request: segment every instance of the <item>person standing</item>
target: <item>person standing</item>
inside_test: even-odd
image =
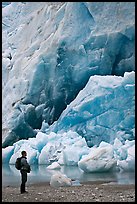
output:
[[[22,154],[21,161],[21,167],[20,171],[21,175],[21,184],[20,189],[21,195],[23,193],[27,193],[27,191],[25,189],[25,185],[27,181],[27,173],[30,173],[31,169],[30,170],[30,166],[27,161],[27,157],[25,156],[27,156],[27,152],[26,151],[22,151],[21,154]]]

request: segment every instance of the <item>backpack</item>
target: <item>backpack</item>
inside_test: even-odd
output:
[[[16,159],[15,166],[17,170],[21,170],[22,165],[21,164],[21,158],[23,157],[19,157]]]

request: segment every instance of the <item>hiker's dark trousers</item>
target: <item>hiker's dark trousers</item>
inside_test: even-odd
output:
[[[19,171],[21,172],[21,184],[20,191],[21,193],[25,192],[25,184],[27,181],[27,172],[23,170]]]

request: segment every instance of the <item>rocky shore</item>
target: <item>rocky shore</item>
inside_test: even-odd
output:
[[[81,183],[81,185],[77,186],[65,187],[61,187],[55,188],[50,186],[49,182],[44,183],[40,183],[27,185],[26,189],[27,189],[28,193],[22,194],[20,194],[20,188],[18,187],[14,187],[10,186],[2,187],[2,202],[135,202],[135,185],[133,184],[128,185],[118,184],[110,182],[102,182],[96,181],[98,182],[93,182]]]

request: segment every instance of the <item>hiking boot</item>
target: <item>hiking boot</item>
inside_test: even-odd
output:
[[[21,192],[21,194],[26,193],[28,193],[28,191],[25,191]]]

